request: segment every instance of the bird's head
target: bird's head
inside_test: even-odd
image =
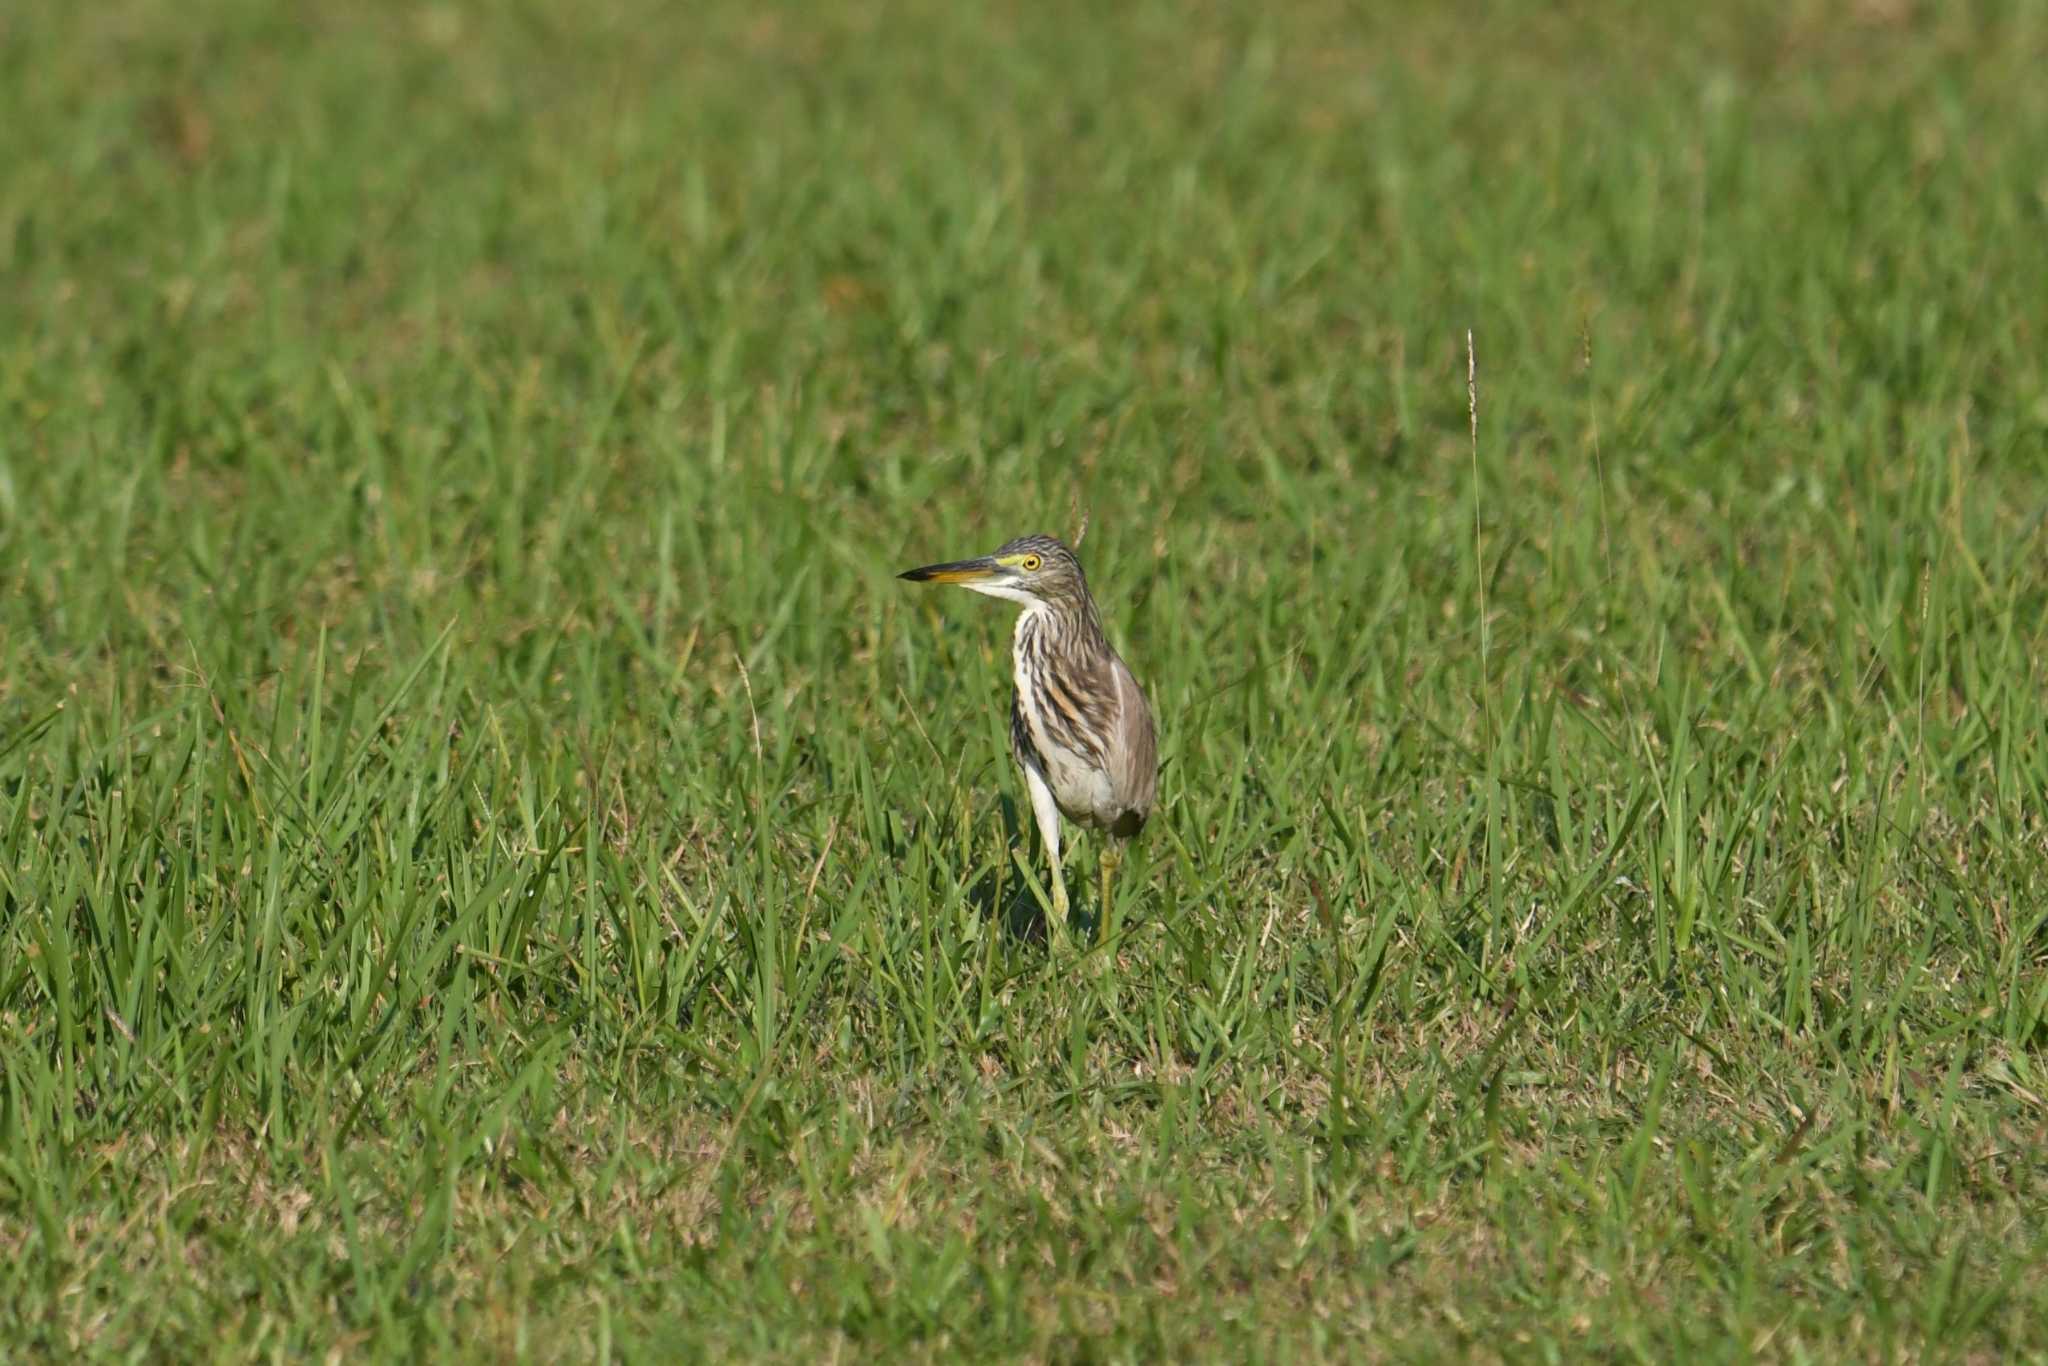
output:
[[[989,555],[967,560],[929,565],[903,572],[899,577],[908,581],[955,584],[986,595],[1016,601],[1028,607],[1083,607],[1088,600],[1085,578],[1072,550],[1055,537],[1039,534],[1011,540]]]

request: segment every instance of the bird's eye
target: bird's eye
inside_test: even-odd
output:
[[[1020,562],[1020,566],[1026,571],[1036,571],[1041,567],[1042,559],[1038,554],[1027,554]]]

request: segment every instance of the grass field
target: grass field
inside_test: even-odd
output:
[[[26,1],[0,15],[0,1303],[5,1358],[926,1359],[2042,1360],[2048,1341],[2048,26],[2044,3],[1338,4],[438,5]],[[1009,608],[890,577],[1037,529],[1069,534],[1086,511],[1085,559],[1112,631],[1160,712],[1163,789],[1091,966],[1018,934],[1043,866],[1006,750]]]

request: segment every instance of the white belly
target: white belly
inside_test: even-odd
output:
[[[1112,798],[1111,786],[1108,778],[1101,770],[1080,760],[1066,751],[1041,747],[1040,752],[1048,782],[1064,815],[1078,823],[1103,826],[1115,818],[1109,810]]]

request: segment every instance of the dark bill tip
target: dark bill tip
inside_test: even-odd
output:
[[[978,581],[992,576],[995,571],[993,563],[984,559],[928,565],[904,571],[897,576],[901,579],[912,582],[963,583]]]

